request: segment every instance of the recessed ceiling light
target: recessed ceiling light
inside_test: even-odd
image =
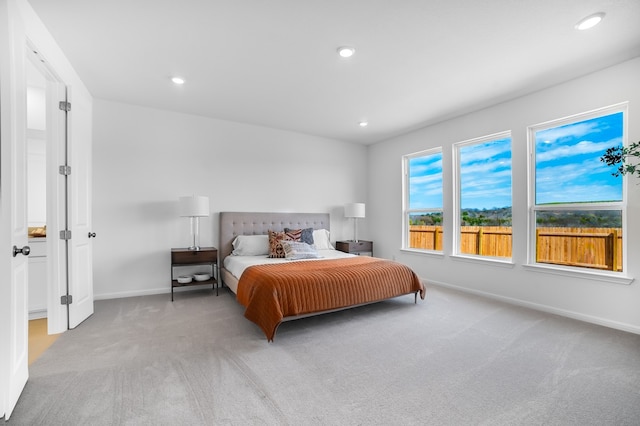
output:
[[[366,127],[368,126],[368,122],[366,121],[361,121],[360,123],[359,121],[359,126],[362,127]]]
[[[601,22],[605,15],[602,11],[589,16],[581,20],[575,25],[575,29],[580,30],[586,30],[591,28]]]
[[[342,46],[337,49],[339,55],[343,58],[348,58],[352,56],[355,52],[355,48],[347,46]]]
[[[182,78],[178,77],[174,77],[170,80],[172,80],[172,82],[178,85],[181,85],[185,83],[185,80]]]

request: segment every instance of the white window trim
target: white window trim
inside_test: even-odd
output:
[[[622,210],[622,243],[623,247],[622,272],[604,271],[593,269],[542,263],[536,262],[536,227],[535,212],[550,210],[551,208],[540,207],[535,204],[536,182],[535,135],[537,131],[569,124],[619,112],[623,112],[623,146],[628,146],[628,101],[617,104],[533,125],[527,127],[528,159],[528,204],[527,263],[522,266],[534,271],[590,279],[620,284],[629,284],[635,279],[625,274],[628,269],[628,248],[627,203],[628,179],[623,175],[623,201],[603,204],[599,203],[576,203],[554,204],[552,210]]]
[[[432,250],[415,248],[409,247],[409,216],[414,213],[427,212],[442,212],[444,216],[444,199],[442,202],[443,206],[440,208],[408,209],[410,195],[409,168],[409,161],[414,158],[443,153],[442,146],[437,147],[409,154],[403,155],[402,171],[403,175],[402,180],[403,183],[402,188],[403,199],[402,224],[403,229],[402,234],[401,250],[404,250],[419,253],[424,253],[443,254],[443,250]],[[444,184],[442,190],[444,198]]]
[[[502,139],[509,138],[513,142],[511,130],[500,132],[459,142],[452,144],[453,162],[453,227],[455,236],[454,240],[452,256],[464,259],[476,259],[495,262],[496,258],[487,256],[469,254],[461,252],[461,205],[460,194],[461,190],[460,186],[461,182],[460,167],[460,148],[470,145]],[[513,206],[513,170],[511,170],[512,174],[512,183],[511,187],[512,199],[512,208]],[[505,263],[512,263],[512,257],[510,258],[503,258]],[[512,233],[513,231],[513,216],[512,218]]]
[[[601,271],[593,269],[563,266],[559,265],[536,263],[530,263],[522,265],[524,268],[534,272],[544,273],[565,276],[582,279],[586,279],[616,284],[629,285],[634,281],[634,277],[618,272],[619,273]]]
[[[423,249],[415,248],[400,248],[400,251],[404,253],[418,255],[423,255],[430,256],[438,258],[444,258],[444,255],[445,256],[443,251],[439,251]]]
[[[452,260],[473,263],[481,263],[485,265],[490,265],[494,266],[507,268],[511,268],[515,267],[515,263],[512,260],[512,258],[501,257],[483,256],[468,254],[458,254],[449,256]]]

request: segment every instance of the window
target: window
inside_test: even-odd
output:
[[[533,153],[531,202],[530,221],[531,234],[530,263],[559,265],[564,267],[623,272],[623,230],[624,216],[623,179],[612,175],[614,168],[606,166],[600,159],[607,149],[624,143],[624,134],[626,105],[623,105],[530,127],[529,138]]]
[[[511,167],[511,137],[509,132],[506,132],[459,143],[454,145],[458,175],[457,184],[457,203],[458,209],[457,226],[456,253],[460,254],[504,258],[511,258],[512,246],[512,190]]]
[[[405,181],[404,200],[404,235],[403,248],[438,251],[442,251],[442,225],[443,213],[442,209],[443,201],[442,176],[442,155],[441,148],[435,149],[405,156],[403,161]]]

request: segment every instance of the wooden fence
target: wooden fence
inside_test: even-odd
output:
[[[618,228],[581,228],[541,227],[536,230],[536,262],[609,270],[622,271],[622,230]],[[463,226],[461,230],[461,253],[500,257],[512,257],[512,227],[470,226]],[[409,238],[409,247],[432,250],[442,250],[442,226],[415,225],[410,227]]]

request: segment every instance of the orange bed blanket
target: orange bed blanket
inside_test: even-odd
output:
[[[245,317],[258,325],[266,335],[268,341],[272,341],[279,325],[285,317],[313,313],[378,301],[406,294],[419,292],[422,300],[425,296],[425,288],[421,281],[409,267],[399,263],[377,258],[360,256],[351,258],[305,261],[300,261],[288,263],[251,266],[244,271],[238,282],[237,299],[246,308]]]

